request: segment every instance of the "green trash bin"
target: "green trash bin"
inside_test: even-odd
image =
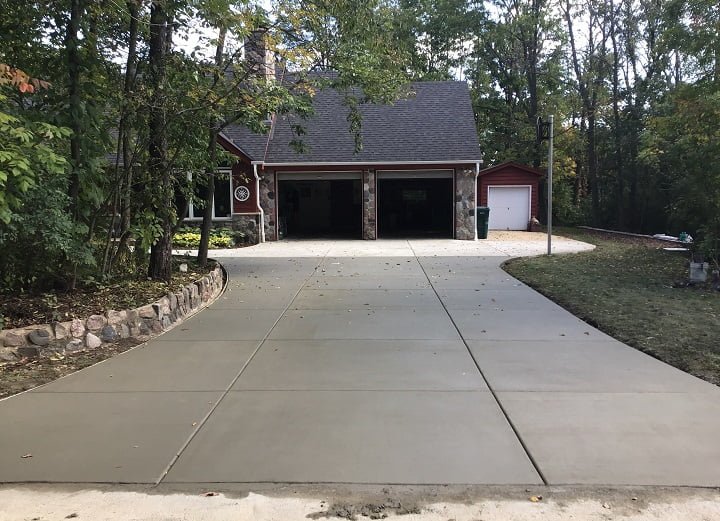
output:
[[[488,207],[476,207],[476,222],[478,238],[481,239],[487,239],[488,233],[489,214],[490,210]]]

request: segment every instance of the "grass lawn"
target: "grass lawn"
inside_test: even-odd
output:
[[[594,251],[574,254],[515,259],[504,264],[506,271],[534,288],[592,325],[623,342],[707,381],[720,385],[720,293],[708,287],[673,287],[688,277],[687,253],[663,251],[660,247],[669,244],[651,240],[628,238],[576,229],[562,228],[556,234],[597,245]]]

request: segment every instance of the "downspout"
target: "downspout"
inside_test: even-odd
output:
[[[479,205],[479,201],[477,200],[478,194],[478,180],[480,169],[480,162],[476,162],[475,165],[475,189],[474,187],[476,200],[475,202],[474,217],[475,225],[474,240],[478,240],[478,234],[477,227],[478,223],[477,208]]]
[[[260,198],[260,178],[257,169],[257,164],[253,164],[253,171],[255,179],[256,203],[259,211],[260,218],[259,229],[259,238],[261,243],[265,243],[265,234],[264,223],[265,225],[264,211],[261,205]]]

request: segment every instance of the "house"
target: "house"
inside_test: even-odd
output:
[[[256,134],[241,126],[228,127],[218,140],[221,146],[239,158],[225,186],[216,185],[216,218],[226,219],[255,242],[277,240],[286,237],[335,237],[365,239],[423,236],[475,240],[476,181],[482,162],[467,83],[455,81],[415,82],[410,85],[411,94],[392,105],[361,105],[363,149],[356,153],[355,142],[347,121],[348,108],[343,105],[341,94],[331,89],[319,90],[313,100],[315,115],[307,120],[299,121],[291,116],[275,118],[268,135]],[[305,128],[301,138],[306,152],[300,153],[291,146],[293,125],[299,123]]]

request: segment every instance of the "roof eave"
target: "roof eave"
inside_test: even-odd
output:
[[[251,163],[266,167],[285,167],[308,166],[365,166],[388,165],[442,165],[457,164],[474,165],[483,163],[483,159],[470,159],[466,160],[445,160],[423,161],[347,161],[313,162],[315,161],[294,162],[275,162],[253,161]]]

